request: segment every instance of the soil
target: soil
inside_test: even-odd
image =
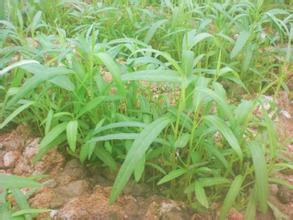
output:
[[[97,172],[97,170],[82,166],[78,160],[66,157],[55,149],[51,150],[42,160],[34,164],[32,160],[39,148],[39,138],[33,137],[26,125],[20,125],[15,129],[8,133],[0,134],[0,173],[13,174],[23,176],[27,176],[43,174],[48,175],[42,179],[44,186],[29,196],[29,202],[32,208],[48,208],[52,210],[48,213],[40,214],[36,219],[91,219],[116,220],[129,219],[156,220],[217,219],[218,208],[215,208],[214,212],[208,215],[201,215],[194,213],[181,202],[168,199],[156,194],[145,185],[132,183],[127,187],[125,191],[113,205],[108,204],[108,200],[111,190],[111,185],[113,182],[113,175],[105,170]],[[271,207],[277,207],[286,217],[282,217],[280,213],[273,208],[266,214],[257,213],[257,219],[293,219],[293,190],[289,190],[287,187],[275,184],[270,184],[270,199]],[[288,148],[283,155],[291,161],[293,157],[293,148],[292,143],[286,143],[286,140],[293,137],[293,122],[292,124],[293,106],[285,94],[281,92],[278,102],[280,109],[280,113],[276,123],[281,143],[286,144]],[[293,175],[292,170],[288,170],[276,173],[276,177],[285,178],[292,186],[293,182]],[[232,209],[229,216],[229,220],[240,220],[244,219],[244,215],[236,210]],[[21,189],[26,193],[28,189]]]

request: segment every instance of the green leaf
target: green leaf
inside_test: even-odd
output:
[[[231,119],[233,116],[233,114],[230,108],[230,106],[225,100],[225,99],[210,89],[206,88],[196,88],[196,91],[198,91],[204,95],[208,96],[209,97],[215,101],[223,111],[227,117]]]
[[[38,11],[35,15],[32,20],[31,26],[32,30],[33,28],[34,30],[41,21],[42,11]]]
[[[153,37],[158,28],[169,20],[165,19],[161,19],[163,20],[160,20],[154,23],[148,30],[145,36],[144,41],[147,44],[149,44],[150,41]]]
[[[130,140],[135,139],[140,135],[137,133],[117,133],[115,134],[107,134],[109,135],[100,136],[93,138],[92,139],[87,142],[89,143],[94,143],[103,141],[116,140]]]
[[[249,101],[243,100],[237,107],[235,110],[235,120],[238,126],[240,126],[244,124],[247,120],[249,116],[252,112],[252,110],[254,106],[252,101]]]
[[[272,158],[275,158],[277,154],[278,142],[278,138],[274,124],[274,123],[271,119],[266,111],[264,111],[264,122],[267,129],[268,140],[270,148],[270,153]]]
[[[6,118],[0,125],[0,130],[2,129],[11,121],[19,114],[33,104],[35,103],[31,101],[25,101],[27,102],[19,107],[14,111],[7,117]]]
[[[101,160],[108,166],[109,166],[110,169],[115,170],[117,169],[116,163],[115,161],[109,152],[107,151],[102,147],[96,147],[95,150],[95,155]]]
[[[209,206],[207,197],[205,193],[205,191],[201,183],[200,182],[196,182],[195,185],[195,191],[196,197],[200,204],[204,206],[206,208],[210,207]]]
[[[96,129],[95,128],[94,134],[100,133],[100,132],[111,129],[116,128],[132,127],[136,127],[143,128],[147,125],[145,123],[133,121],[122,121],[124,122],[120,122],[108,124],[102,127],[100,127]]]
[[[5,189],[9,188],[11,189],[15,188],[30,187],[40,187],[43,185],[29,178],[21,177],[13,175],[9,175],[0,173],[0,188]]]
[[[18,189],[12,189],[11,191],[15,200],[16,200],[17,204],[21,210],[25,209],[29,209],[30,208],[26,198],[24,194]],[[32,220],[32,216],[28,215],[26,215],[25,218],[27,220]]]
[[[255,189],[253,189],[250,195],[247,206],[245,213],[245,215],[244,219],[247,220],[254,220],[256,215],[256,200]]]
[[[95,149],[96,145],[96,143],[94,142],[92,143],[85,143],[85,144],[81,146],[80,153],[80,157],[79,157],[81,162],[84,162],[87,158],[89,159],[92,155]]]
[[[184,133],[180,135],[176,141],[174,145],[176,149],[179,148],[183,148],[187,145],[190,138],[190,134],[188,133]]]
[[[269,207],[270,207],[273,212],[273,214],[276,220],[288,220],[290,219],[289,216],[288,216],[279,210],[279,208],[270,202],[268,202]]]
[[[70,77],[68,77],[64,75],[60,75],[62,76],[58,76],[50,80],[49,81],[54,84],[61,88],[69,91],[73,91],[75,90],[75,86],[69,78]]]
[[[142,132],[137,136],[130,149],[123,163],[115,180],[110,198],[110,203],[114,202],[127,183],[138,163],[141,160],[152,143],[157,137],[161,132],[172,120],[167,117],[163,117],[156,120],[150,124],[146,126]]]
[[[70,121],[67,125],[66,129],[67,139],[69,146],[70,149],[74,152],[75,152],[76,148],[77,137],[78,133],[78,121],[74,120],[76,121]]]
[[[134,175],[136,183],[137,181],[138,183],[141,178],[144,171],[145,165],[145,155],[139,162],[137,166],[134,171]]]
[[[42,140],[40,144],[40,147],[39,151],[35,157],[33,161],[35,162],[41,159],[41,158],[50,148],[50,143],[51,143],[62,134],[65,130],[67,126],[67,122],[63,122],[65,123],[62,123],[53,128]]]
[[[59,67],[51,68],[45,68],[41,65],[32,65],[29,67],[25,66],[25,67],[22,66],[25,70],[40,71],[36,73],[39,73],[28,79],[12,98],[7,102],[6,108],[8,108],[14,105],[15,104],[22,98],[42,83],[49,80],[61,75],[65,75],[71,72],[70,70],[63,68]]]
[[[39,64],[39,62],[35,60],[23,60],[12,64],[5,68],[0,71],[0,77],[7,73],[11,70],[15,68],[19,67],[23,65],[32,64]]]
[[[183,50],[182,55],[183,68],[181,69],[183,69],[186,76],[190,76],[192,74],[193,66],[194,56],[194,52],[193,52],[189,50]]]
[[[243,158],[243,154],[237,139],[236,138],[234,134],[231,130],[222,119],[216,116],[211,115],[203,117],[205,118],[203,119],[208,122],[211,126],[215,127],[218,131],[222,133],[222,134],[235,152],[239,157],[241,161]]]
[[[22,209],[24,210],[17,211],[12,214],[13,217],[15,217],[27,214],[37,214],[52,211],[49,209]]]
[[[222,177],[209,177],[205,178],[199,178],[198,180],[200,183],[202,187],[209,187],[217,185],[225,184],[229,184],[231,182],[227,179]],[[190,193],[194,191],[195,189],[195,183],[191,183],[184,191],[184,193]]]
[[[248,39],[249,39],[250,33],[249,31],[243,31],[239,33],[239,35],[238,39],[237,39],[235,44],[234,47],[231,52],[230,57],[232,59],[238,55],[241,51],[245,45]]]
[[[121,98],[118,96],[112,96],[114,97],[110,96],[111,97],[104,96],[101,96],[97,97],[93,99],[87,103],[86,103],[84,107],[80,109],[79,113],[77,117],[79,118],[80,117],[86,113],[92,110],[97,108],[100,104],[106,101],[112,102],[113,101],[119,100]]]
[[[186,169],[180,168],[181,169],[173,170],[161,179],[157,184],[157,185],[161,185],[162,184],[170,181],[186,173],[187,171]]]
[[[227,170],[228,168],[228,163],[224,156],[219,150],[219,149],[216,148],[216,146],[214,146],[207,144],[205,147],[207,148],[208,152],[217,158],[223,165]]]
[[[172,70],[142,70],[144,71],[140,71],[124,74],[122,76],[122,80],[124,81],[141,80],[145,81],[164,82],[170,82],[179,83],[183,80],[181,76],[179,76],[177,72]]]
[[[47,115],[45,126],[45,135],[47,135],[51,128],[52,121],[53,119],[54,113],[52,109],[50,109]]]
[[[11,213],[9,209],[9,205],[10,206],[8,202],[4,202],[6,203],[1,203],[0,206],[0,219],[7,220],[5,219],[10,220],[12,219]]]
[[[243,178],[241,175],[237,175],[239,176],[236,176],[230,187],[228,192],[224,200],[223,205],[221,208],[220,213],[220,220],[225,220],[229,212],[229,211],[232,207],[235,202],[236,199],[240,191],[243,180]]]
[[[200,178],[197,180],[201,183],[202,187],[208,187],[216,185],[225,184],[226,184],[230,183],[228,179],[223,177],[208,177],[204,178]]]
[[[264,155],[264,153],[261,147],[260,148],[261,144],[257,142],[252,142],[248,144],[248,147],[252,155],[253,162],[255,174],[256,184],[255,182],[256,197],[259,204],[260,209],[264,214],[267,210],[268,192],[268,176],[267,172],[266,161]]]
[[[196,32],[194,29],[186,34],[185,35],[183,39],[182,48],[188,50],[190,50],[200,42],[210,37],[212,37],[212,35],[208,33],[196,33]]]

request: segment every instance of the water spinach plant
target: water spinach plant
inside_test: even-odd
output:
[[[283,150],[278,140],[272,119],[263,107],[263,94],[275,94],[282,89],[288,91],[285,81],[291,56],[292,14],[285,3],[276,6],[273,2],[255,1],[179,1],[173,2],[165,0],[159,3],[148,1],[107,1],[103,3],[98,1],[85,2],[76,0],[32,1],[6,1],[5,19],[0,21],[1,30],[0,39],[1,50],[0,67],[0,129],[5,129],[9,124],[29,122],[33,129],[43,137],[35,161],[40,160],[51,148],[58,147],[87,165],[95,164],[117,174],[109,200],[113,204],[130,180],[142,181],[155,185],[164,195],[185,201],[196,210],[208,211],[213,203],[221,203],[220,219],[225,219],[233,207],[245,212],[247,219],[254,219],[257,210],[264,212],[268,211],[269,182],[275,182],[274,172],[291,167],[279,158]]]

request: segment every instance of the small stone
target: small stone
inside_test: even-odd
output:
[[[290,203],[293,199],[292,200],[293,196],[293,191],[284,186],[279,186],[279,190],[278,191],[277,196],[281,203],[282,202],[283,204],[287,204]]]
[[[232,208],[229,214],[228,219],[231,220],[243,220],[244,218],[243,214],[242,214],[236,210],[237,209]]]
[[[5,167],[14,167],[16,163],[16,161],[19,157],[19,152],[17,151],[10,151],[6,153],[3,158],[3,162]]]
[[[89,185],[87,181],[85,180],[79,180],[71,182],[68,184],[60,187],[59,186],[57,190],[58,192],[66,197],[70,198],[72,197],[79,196],[85,193],[89,190]]]
[[[270,187],[270,193],[275,196],[277,194],[278,190],[278,186],[275,184],[271,184]]]
[[[38,139],[34,139],[25,149],[23,153],[23,157],[24,156],[31,159],[31,158],[37,154],[38,150],[38,141],[39,141]]]

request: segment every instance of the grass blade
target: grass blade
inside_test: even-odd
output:
[[[133,121],[124,121],[122,122],[112,123],[102,127],[97,128],[96,130],[95,128],[94,134],[100,133],[100,132],[111,129],[116,128],[133,127],[143,128],[147,125],[145,123]]]
[[[18,101],[25,96],[31,91],[44,82],[58,76],[67,74],[71,72],[70,70],[63,68],[46,68],[46,72],[42,65],[38,65],[36,66],[40,67],[38,72],[42,74],[37,74],[27,80],[14,96],[7,102],[6,108],[8,108],[12,106],[18,102],[16,101]],[[38,71],[38,68],[34,67],[33,71]],[[30,67],[26,67],[26,68],[31,69],[31,65]]]
[[[158,28],[168,21],[167,19],[163,19],[161,20],[160,20],[156,22],[150,27],[145,36],[144,41],[146,44],[150,44],[149,43],[153,37]]]
[[[24,104],[19,107],[7,117],[6,118],[0,125],[0,130],[2,129],[11,121],[19,114],[33,104],[35,103],[31,101],[28,101],[28,102]]]
[[[42,184],[35,181],[29,178],[21,177],[13,175],[8,175],[0,173],[0,188],[5,189],[9,188],[11,189],[15,188],[30,187],[41,187],[42,185]]]
[[[142,71],[139,71],[125,74],[122,76],[122,80],[125,81],[141,80],[146,81],[161,82],[159,81],[166,82],[172,82],[179,83],[182,81],[182,77],[179,76],[176,71],[168,70],[146,70]]]
[[[103,148],[102,147],[99,147],[95,148],[95,155],[102,161],[112,170],[114,171],[117,168],[115,160],[113,158],[110,153]]]
[[[259,204],[260,210],[265,213],[267,210],[268,190],[268,179],[266,163],[263,150],[260,146],[260,143],[256,142],[253,142],[249,143],[248,147],[252,155],[252,158],[254,166],[256,182],[256,189],[255,187],[256,193],[256,197]]]
[[[208,200],[204,189],[200,182],[196,182],[195,185],[195,191],[196,197],[200,204],[204,206],[206,208],[210,207],[209,206]]]
[[[135,170],[134,171],[134,177],[136,182],[140,182],[139,181],[141,178],[143,174],[145,166],[145,157],[143,157],[139,162]]]
[[[225,99],[212,90],[207,88],[196,88],[195,91],[198,91],[209,97],[215,101],[223,111],[228,118],[232,118],[233,113],[232,112],[229,105],[225,100]]]
[[[130,140],[135,139],[137,138],[139,134],[137,133],[119,133],[115,134],[110,134],[102,136],[96,137],[91,139],[88,143],[94,143],[103,141],[116,140]]]
[[[59,136],[64,132],[67,126],[67,122],[63,122],[65,123],[62,123],[53,128],[42,140],[40,144],[40,147],[39,151],[35,157],[33,161],[35,162],[41,159],[42,156],[48,151],[50,146],[49,144],[51,143]]]
[[[14,217],[20,216],[28,214],[37,214],[45,212],[48,212],[52,210],[48,209],[22,209],[22,210],[14,212],[12,215]]]
[[[12,64],[9,66],[5,68],[0,71],[0,77],[7,73],[11,70],[17,67],[28,64],[39,64],[39,62],[35,60],[23,60]]]
[[[254,220],[256,215],[256,202],[255,189],[252,190],[254,191],[252,191],[250,196],[249,199],[246,209],[244,219],[247,220]]]
[[[238,55],[241,51],[245,45],[248,39],[249,39],[250,33],[249,31],[243,31],[239,33],[239,36],[234,46],[234,47],[231,52],[230,57],[232,59]]]
[[[187,171],[186,169],[180,168],[181,169],[173,170],[161,179],[157,184],[158,185],[160,185],[170,181],[186,173]]]

